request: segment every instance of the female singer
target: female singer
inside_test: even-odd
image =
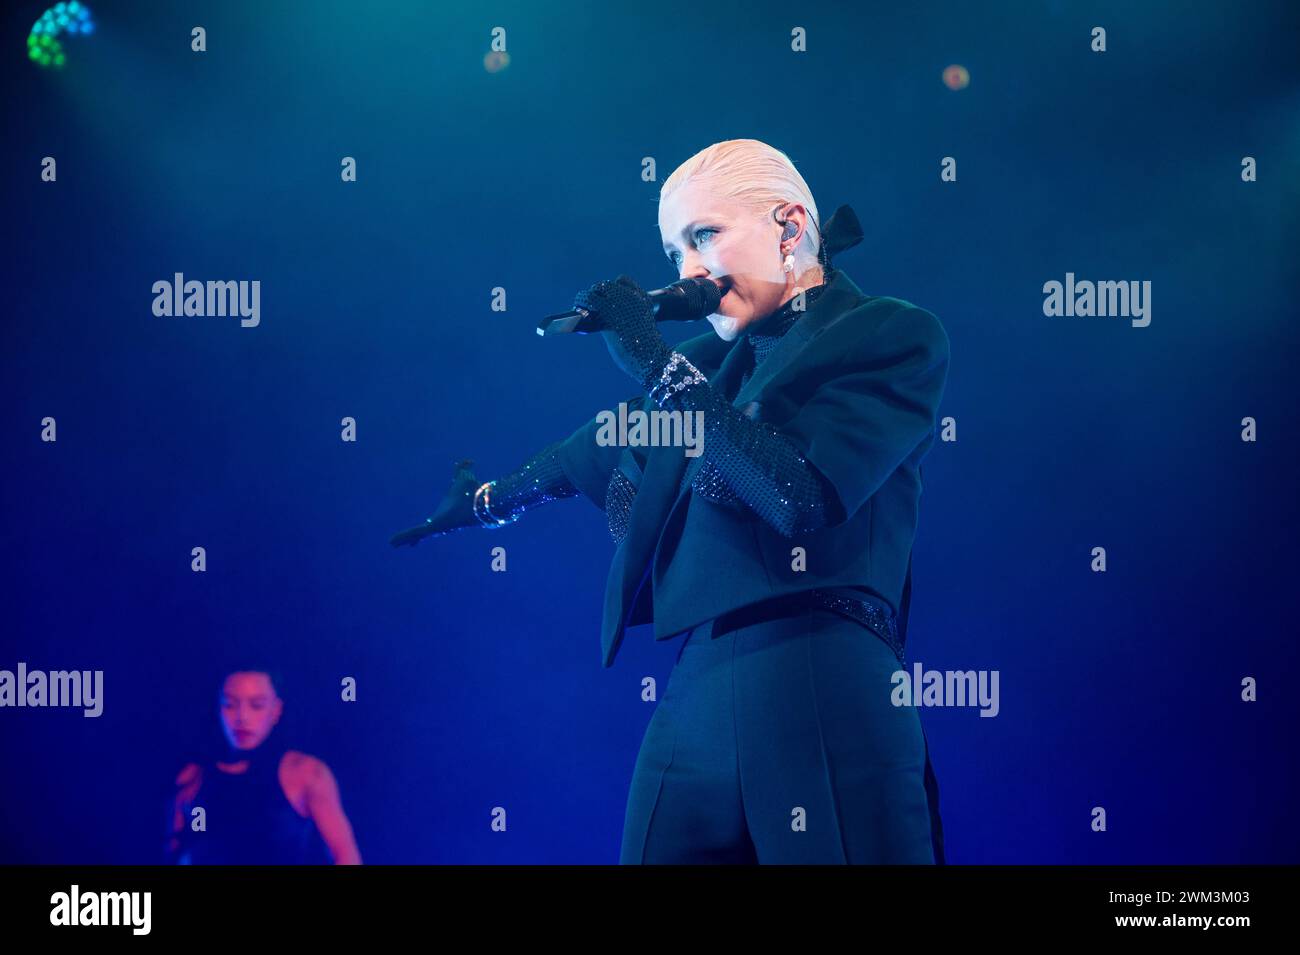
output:
[[[620,855],[623,863],[943,863],[937,788],[917,712],[890,699],[903,658],[911,555],[921,491],[920,462],[932,445],[948,364],[948,338],[934,314],[896,298],[864,294],[830,259],[863,238],[852,210],[842,206],[823,229],[809,187],[785,154],[757,140],[730,140],[705,148],[672,173],[661,189],[658,219],[664,251],[681,278],[710,278],[723,293],[710,333],[669,348],[656,326],[651,299],[625,275],[587,288],[574,303],[600,318],[611,355],[642,389],[628,409],[704,412],[703,454],[686,458],[681,447],[611,447],[596,419],[538,453],[514,473],[483,483],[460,461],[451,487],[432,518],[391,538],[394,547],[468,526],[501,527],[544,502],[582,494],[606,511],[616,548],[607,588],[602,638],[608,667],[628,625],[653,622],[656,640],[687,634],[641,745],[630,789]]]
[[[327,765],[315,757],[285,747],[271,737],[284,709],[271,675],[263,671],[238,671],[226,675],[221,689],[220,710],[228,751],[204,767],[192,762],[179,772],[172,814],[172,833],[167,846],[169,860],[181,864],[305,865],[310,864],[361,864],[351,825],[342,808],[336,781]],[[203,828],[194,829],[193,809],[203,808]]]

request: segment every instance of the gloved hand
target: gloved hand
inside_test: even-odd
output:
[[[620,275],[616,280],[598,282],[576,296],[573,308],[582,308],[599,316],[606,329],[603,334],[607,346],[617,365],[647,390],[657,381],[663,367],[671,358],[672,350],[663,337],[654,320],[654,306],[648,295],[628,276]]]
[[[437,536],[462,528],[482,526],[473,510],[473,499],[475,491],[482,482],[473,474],[473,460],[463,460],[456,463],[452,484],[432,516],[424,523],[397,533],[390,538],[390,544],[395,547],[406,545],[413,546],[426,536]]]

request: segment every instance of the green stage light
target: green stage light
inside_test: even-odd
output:
[[[62,32],[71,35],[88,35],[94,32],[95,25],[88,7],[77,0],[69,2],[60,2],[44,12],[32,26],[28,39],[28,58],[42,67],[62,68],[66,61],[66,53],[57,38]]]

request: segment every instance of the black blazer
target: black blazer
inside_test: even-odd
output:
[[[740,607],[785,594],[817,588],[865,586],[903,614],[921,490],[920,464],[932,445],[948,367],[949,341],[935,315],[898,298],[864,295],[843,270],[836,270],[825,289],[737,393],[749,346],[723,340],[712,331],[675,346],[749,416],[770,423],[793,442],[836,491],[831,526],[786,539],[746,507],[712,502],[680,488],[684,476],[701,467],[706,455],[688,458],[681,447],[628,448],[596,444],[597,419],[576,430],[562,445],[559,459],[572,484],[603,510],[614,469],[620,469],[636,486],[626,535],[616,549],[608,576],[602,627],[602,664],[611,666],[627,626],[653,622],[655,639],[666,639]],[[642,395],[628,400],[629,409],[655,407]]]

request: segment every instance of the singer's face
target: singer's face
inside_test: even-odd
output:
[[[268,675],[260,672],[237,672],[226,676],[220,698],[220,706],[223,728],[230,744],[234,749],[251,750],[260,745],[268,736],[280,718],[283,706]]]
[[[718,311],[707,318],[722,339],[732,341],[749,325],[775,312],[791,295],[780,252],[781,228],[770,214],[761,214],[736,201],[716,196],[695,181],[689,181],[659,203],[659,224],[664,250],[680,278],[705,277],[715,281],[725,290]]]

